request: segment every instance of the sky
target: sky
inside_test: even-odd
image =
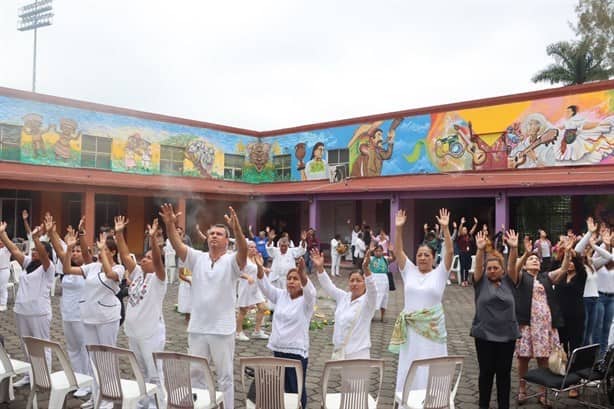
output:
[[[533,84],[530,79],[536,72],[553,61],[545,54],[548,43],[575,38],[569,23],[574,21],[576,0],[432,0],[420,2],[413,0],[312,0],[308,1],[116,0],[54,0],[54,24],[38,31],[37,89],[40,93],[261,131],[503,95],[553,87],[548,83]],[[17,9],[28,3],[22,0],[0,1],[0,86],[31,91],[32,73],[33,33],[17,31]]]

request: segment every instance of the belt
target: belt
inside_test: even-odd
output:
[[[609,293],[598,291],[598,294],[604,296],[610,297],[614,296],[614,293]]]

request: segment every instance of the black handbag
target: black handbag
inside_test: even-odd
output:
[[[395,291],[396,289],[393,273],[389,271],[385,274],[387,274],[389,285],[389,290],[391,291]]]

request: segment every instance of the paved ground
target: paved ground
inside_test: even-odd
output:
[[[473,290],[450,285],[445,294],[444,304],[448,331],[448,348],[450,354],[457,354],[465,356],[465,365],[456,401],[458,409],[477,409],[477,382],[478,370],[473,340],[469,335],[470,322],[473,316]],[[397,356],[387,352],[387,346],[392,330],[394,319],[403,305],[403,292],[398,290],[390,293],[390,299],[388,319],[386,323],[372,322],[372,343],[371,354],[373,358],[381,358],[387,361],[379,407],[384,409],[392,406],[396,375],[396,364]],[[308,400],[308,407],[314,409],[320,407],[320,379],[325,360],[330,358],[332,347],[332,325],[310,332],[311,342],[307,382]],[[186,324],[183,317],[174,311],[177,298],[177,284],[169,286],[168,296],[165,301],[164,313],[167,326],[167,350],[185,352],[187,347]],[[15,333],[13,313],[4,311],[0,316],[0,333],[4,336],[7,349],[13,357],[20,359],[22,356]],[[266,340],[254,340],[250,342],[236,342],[236,356],[270,356],[271,352],[266,349]],[[51,334],[54,340],[64,343],[59,311],[59,296],[53,298],[54,317]],[[334,304],[320,293],[317,313],[323,315],[319,320],[332,319]],[[235,368],[236,408],[243,408],[244,395],[242,390],[237,359]],[[16,391],[16,400],[10,404],[10,408],[24,408],[27,394],[26,388]],[[571,408],[581,406],[576,400],[562,399],[559,407]],[[348,271],[344,269],[342,276],[334,281],[345,288]],[[81,401],[72,397],[68,402],[68,408],[78,408]],[[127,339],[121,330],[118,345],[127,348]],[[528,409],[540,408],[535,399],[523,406]],[[515,397],[517,381],[514,368],[512,397]],[[41,396],[41,407],[46,407],[46,396]],[[496,408],[496,404],[493,400],[491,407]],[[401,283],[397,280],[397,287],[401,288]]]

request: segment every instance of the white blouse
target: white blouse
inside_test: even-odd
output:
[[[369,349],[371,345],[370,338],[370,332],[371,322],[375,308],[377,299],[377,290],[374,275],[365,276],[366,293],[352,301],[350,292],[342,290],[335,286],[326,272],[318,273],[318,278],[323,290],[336,301],[335,320],[333,335],[333,344],[337,349],[342,347],[350,330],[352,331],[344,351],[346,355]]]
[[[276,304],[275,312],[273,316],[272,330],[267,347],[272,351],[299,355],[305,358],[308,358],[309,346],[309,327],[316,300],[316,289],[309,279],[303,289],[303,295],[292,300],[287,290],[283,290],[272,286],[266,274],[262,279],[258,279],[258,285],[264,295],[272,302]]]
[[[304,255],[307,249],[301,245],[297,247],[287,249],[286,253],[282,254],[280,249],[278,247],[266,246],[266,251],[272,259],[271,272],[270,270],[269,281],[274,282],[279,281],[280,288],[285,288],[285,284],[286,276],[289,270],[296,267],[296,263],[295,259]]]

